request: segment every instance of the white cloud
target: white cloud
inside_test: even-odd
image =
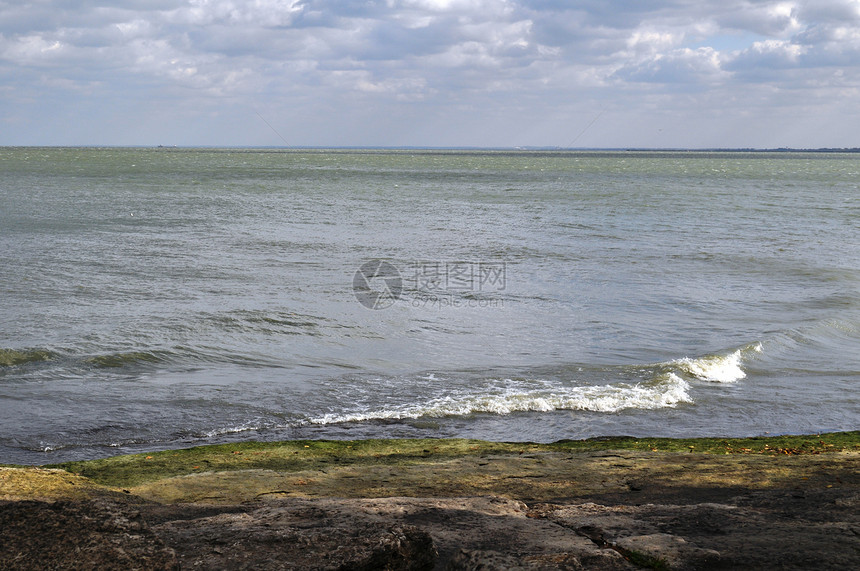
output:
[[[718,52],[710,48],[701,48],[695,49],[683,48],[655,55],[631,65],[623,66],[614,74],[615,78],[627,81],[651,83],[658,83],[671,86],[675,89],[687,89],[691,84],[703,89],[712,87],[713,83],[727,80],[728,74],[721,69],[721,62]]]
[[[263,27],[282,26],[287,26],[291,24],[296,16],[304,10],[304,3],[300,0],[251,0],[247,1],[231,0],[189,0],[188,5],[179,7],[167,13],[168,21],[196,26],[204,26],[213,24],[246,25]]]
[[[63,44],[57,40],[53,39],[49,39],[37,34],[21,36],[10,42],[5,42],[3,49],[3,56],[29,65],[36,65],[53,60],[62,55],[65,50]]]
[[[651,53],[657,53],[672,48],[680,43],[684,35],[670,31],[650,30],[635,30],[627,40],[627,49],[634,53],[642,52]]]
[[[805,46],[783,40],[766,40],[755,42],[747,49],[736,54],[727,68],[733,71],[746,71],[765,72],[771,78],[781,69],[797,67],[801,57],[808,51]]]
[[[78,0],[34,0],[25,4],[0,0],[0,82],[6,95],[0,103],[0,119],[20,130],[1,130],[0,143],[28,141],[37,126],[68,93],[87,91],[89,100],[70,98],[66,105],[80,105],[81,126],[68,124],[69,133],[110,133],[108,110],[136,103],[153,117],[165,117],[154,105],[170,105],[187,111],[186,124],[164,123],[164,132],[181,134],[183,144],[213,143],[196,139],[191,124],[205,114],[208,136],[221,132],[220,144],[253,143],[259,135],[250,125],[244,133],[220,109],[250,108],[262,103],[304,130],[291,138],[298,142],[342,144],[394,141],[411,144],[565,144],[570,120],[607,108],[601,120],[616,139],[584,138],[579,143],[626,146],[625,129],[609,130],[614,112],[628,121],[652,121],[664,112],[686,116],[685,123],[700,122],[701,140],[713,117],[744,117],[739,130],[725,136],[726,145],[747,146],[756,128],[738,101],[759,102],[769,110],[795,117],[797,110],[829,117],[852,104],[860,81],[860,0],[725,0],[721,1],[659,0],[648,3],[630,0],[381,0],[373,2],[342,0],[125,0],[107,3]],[[343,124],[367,116],[361,127],[331,132],[329,124]],[[159,129],[141,112],[141,133]],[[845,129],[860,133],[860,124],[845,122]],[[422,129],[408,127],[428,120],[435,126]],[[408,139],[420,133],[434,140]],[[389,116],[414,119],[391,122]],[[344,131],[357,138],[342,141]],[[692,144],[688,135],[676,139]],[[526,132],[532,140],[518,140]]]

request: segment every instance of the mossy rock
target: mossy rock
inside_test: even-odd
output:
[[[734,439],[708,438],[684,439],[617,437],[550,443],[506,443],[461,439],[391,439],[348,441],[308,440],[277,442],[251,442],[197,447],[59,464],[18,473],[21,483],[32,477],[32,484],[16,483],[17,497],[65,497],[101,491],[125,493],[160,502],[238,502],[270,497],[352,497],[429,496],[444,497],[491,494],[528,501],[560,501],[597,494],[619,494],[643,488],[701,487],[724,488],[787,486],[798,480],[809,486],[831,484],[822,465],[844,472],[860,451],[860,431],[831,434]]]

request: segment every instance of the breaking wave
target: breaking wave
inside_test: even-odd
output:
[[[746,373],[741,367],[744,358],[754,352],[762,352],[762,346],[759,342],[736,350],[728,354],[720,355],[709,355],[697,358],[683,358],[664,364],[670,368],[675,368],[680,372],[699,380],[720,383],[734,383],[746,377]]]
[[[661,363],[637,367],[609,368],[610,374],[624,375],[633,370],[642,380],[638,382],[618,382],[601,384],[569,385],[577,379],[555,380],[531,379],[527,380],[493,379],[479,383],[481,387],[451,388],[447,394],[418,403],[402,402],[381,406],[329,412],[309,419],[309,423],[322,425],[339,423],[381,420],[404,420],[425,417],[448,417],[481,414],[507,415],[518,412],[547,412],[563,410],[614,413],[628,409],[651,410],[676,407],[681,404],[694,404],[691,382],[735,383],[747,376],[742,366],[745,359],[762,351],[761,343],[753,343],[730,352],[691,358],[687,357]],[[431,375],[424,380],[436,381],[435,376]]]
[[[455,394],[433,399],[421,404],[406,404],[373,410],[336,413],[331,413],[310,419],[312,424],[327,424],[376,420],[398,420],[428,417],[463,416],[481,413],[504,415],[516,412],[545,412],[559,410],[577,410],[610,413],[632,408],[647,410],[674,407],[681,403],[693,403],[689,393],[689,384],[672,372],[661,375],[650,383],[629,384],[625,383],[564,388],[547,386],[528,390],[508,378],[500,383],[509,387],[489,394]],[[547,381],[539,384],[550,385]]]

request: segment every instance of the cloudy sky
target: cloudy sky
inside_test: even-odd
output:
[[[860,0],[111,0],[0,0],[0,145],[170,145],[413,146],[736,147],[860,147]]]

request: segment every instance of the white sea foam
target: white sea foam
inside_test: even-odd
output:
[[[761,353],[762,349],[760,342],[739,349],[727,355],[709,355],[697,358],[685,358],[671,361],[668,365],[678,368],[679,370],[700,380],[721,383],[734,383],[747,376],[741,365],[745,354],[752,351]]]
[[[689,384],[672,372],[659,376],[655,382],[644,384],[617,384],[563,388],[557,386],[552,390],[542,389],[526,390],[516,386],[493,394],[449,395],[418,404],[403,405],[368,411],[333,413],[310,419],[311,424],[324,424],[391,419],[395,420],[427,417],[464,416],[476,413],[486,413],[504,415],[516,412],[546,412],[556,410],[579,410],[611,413],[630,408],[643,409],[660,409],[693,402],[688,392]]]
[[[255,422],[248,422],[236,425],[219,427],[200,433],[200,436],[211,438],[233,434],[237,434],[268,429],[285,428],[290,425],[276,425],[260,421]]]

